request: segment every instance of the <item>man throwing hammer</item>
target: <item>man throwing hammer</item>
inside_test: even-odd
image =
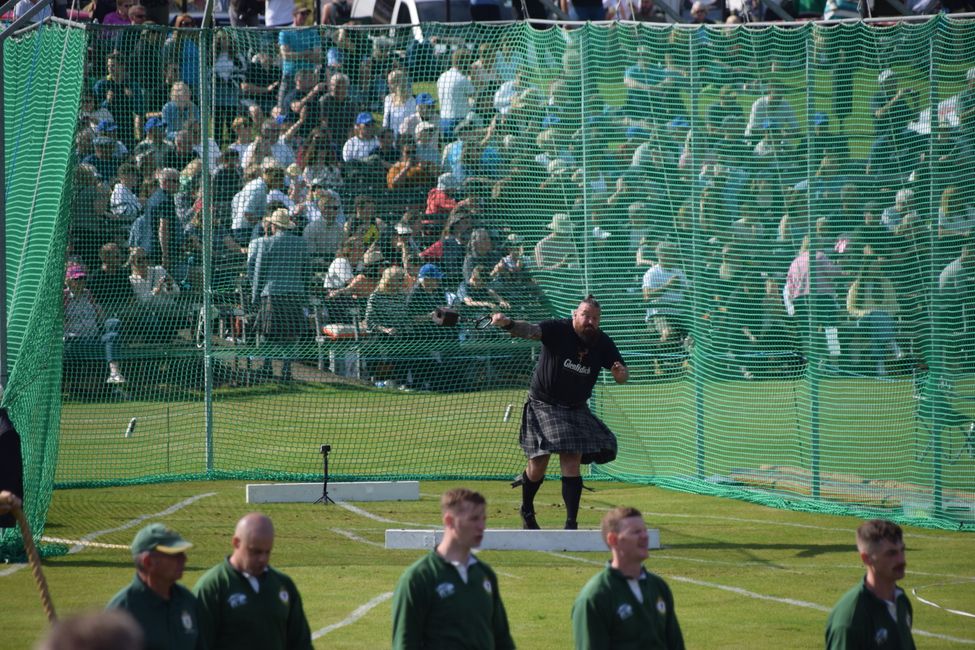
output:
[[[593,296],[589,295],[579,305],[570,319],[550,320],[535,324],[514,320],[500,313],[492,314],[492,324],[509,332],[512,336],[541,341],[543,345],[523,411],[520,435],[520,444],[528,459],[527,467],[514,485],[522,485],[521,517],[524,529],[538,529],[534,508],[534,499],[543,481],[551,453],[558,453],[561,469],[563,498],[566,508],[565,529],[576,529],[583,483],[579,470],[582,464],[611,462],[617,455],[617,440],[607,426],[592,414],[587,405],[600,370],[604,368],[610,370],[616,382],[622,384],[628,380],[629,372],[615,344],[599,327],[602,308]]]

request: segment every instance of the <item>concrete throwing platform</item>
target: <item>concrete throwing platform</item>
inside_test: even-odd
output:
[[[412,501],[419,500],[419,481],[385,481],[381,482],[329,482],[327,490],[329,497],[336,501],[356,501],[360,502],[383,501]],[[294,483],[248,484],[246,488],[246,503],[312,503],[322,497],[323,489],[322,482],[316,483]]]
[[[480,549],[487,550],[560,551],[583,552],[608,552],[599,530],[526,530],[486,529]],[[444,536],[441,530],[386,529],[385,534],[385,549],[433,549]],[[659,529],[649,529],[649,549],[660,549]]]

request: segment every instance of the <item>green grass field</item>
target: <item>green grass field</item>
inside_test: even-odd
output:
[[[739,502],[616,483],[597,483],[596,492],[584,494],[580,525],[594,528],[605,509],[619,503],[636,505],[660,532],[663,549],[652,552],[647,567],[668,579],[674,593],[685,638],[689,648],[810,648],[821,646],[826,612],[843,592],[859,580],[862,573],[852,540],[857,519],[781,511]],[[400,572],[423,552],[383,550],[384,529],[438,525],[437,495],[454,482],[422,482],[420,502],[357,504],[358,512],[337,505],[283,504],[265,506],[279,533],[271,563],[292,576],[300,587],[317,647],[355,650],[387,648],[390,640],[390,593]],[[219,481],[55,491],[46,535],[126,546],[144,521],[165,520],[195,543],[183,582],[192,586],[204,570],[228,553],[235,520],[247,511],[242,482]],[[605,553],[494,552],[481,555],[497,570],[515,640],[521,648],[561,650],[572,646],[569,613],[574,595],[609,556]],[[902,585],[915,603],[915,640],[923,648],[952,648],[975,644],[975,629],[970,619],[941,609],[975,610],[975,562],[969,534],[908,528],[908,575]],[[126,548],[87,548],[79,552],[45,560],[44,571],[60,616],[100,607],[131,578],[132,568]],[[5,615],[2,647],[12,650],[30,647],[47,627],[30,572],[13,566],[0,568],[0,604]],[[517,527],[518,494],[502,482],[468,482],[489,497],[489,527]],[[562,518],[557,482],[548,482],[539,494],[539,518],[544,526],[557,526]],[[922,604],[912,591],[940,607]]]

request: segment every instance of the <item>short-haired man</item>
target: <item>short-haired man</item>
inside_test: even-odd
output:
[[[206,572],[196,584],[194,590],[199,600],[202,637],[210,650],[225,648],[260,648],[264,650],[308,650],[312,648],[311,634],[298,590],[291,578],[268,565],[274,542],[274,528],[270,518],[260,513],[249,513],[238,521],[232,540],[233,550],[230,556]]]
[[[684,648],[682,633],[676,616],[673,596],[667,583],[660,577],[645,570],[642,563],[648,556],[648,530],[640,512],[633,507],[616,507],[607,512],[602,521],[602,536],[612,555],[609,565],[587,583],[578,596],[572,608],[572,625],[576,650],[630,647],[680,649]]]
[[[417,561],[404,572],[395,589],[392,608],[393,628],[393,646],[394,650],[455,647],[493,649],[514,648],[495,573],[488,565],[474,557],[472,550],[480,545],[484,534],[486,519],[486,502],[482,494],[463,488],[454,488],[441,496],[441,508],[444,531],[442,540],[435,549]]]
[[[897,581],[904,577],[906,567],[905,548],[902,529],[897,524],[884,520],[868,520],[859,526],[856,533],[857,549],[867,572],[863,581],[844,595],[829,614],[824,645],[831,650],[844,650],[858,648],[882,648],[912,650],[915,646],[912,636],[913,612],[911,604],[904,592],[897,587]]]
[[[539,529],[534,510],[534,499],[543,481],[551,453],[559,454],[562,479],[562,494],[566,509],[565,529],[576,529],[582,490],[581,465],[592,463],[608,463],[616,458],[618,442],[611,430],[590,411],[587,404],[601,369],[609,369],[618,385],[628,381],[629,372],[613,340],[600,329],[601,307],[591,294],[580,302],[571,319],[548,320],[537,324],[514,320],[500,313],[492,314],[492,323],[516,337],[542,341],[542,351],[532,377],[530,389],[523,411],[520,435],[520,444],[528,460],[526,469],[513,485],[522,487],[521,517],[524,529]]]
[[[140,530],[133,540],[131,548],[136,568],[136,575],[132,583],[113,597],[108,604],[108,608],[126,610],[134,617],[143,631],[147,650],[175,650],[205,648],[200,632],[198,604],[192,592],[176,582],[182,577],[187,558],[186,551],[193,546],[173,530],[160,523],[153,523]]]

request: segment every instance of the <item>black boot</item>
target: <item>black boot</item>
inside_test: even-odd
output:
[[[540,528],[535,517],[534,506],[534,499],[544,479],[537,481],[531,481],[528,477],[526,472],[523,472],[520,478],[520,483],[522,491],[522,504],[520,510],[520,515],[522,520],[523,528],[529,530],[536,530]]]
[[[575,530],[578,528],[577,521],[577,517],[580,504],[583,485],[581,476],[568,477],[562,476],[562,494],[566,509],[566,520],[564,528],[567,530]]]
[[[522,522],[522,528],[526,530],[538,530],[540,527],[537,522],[535,514],[533,511],[527,510],[522,506],[519,511]]]

